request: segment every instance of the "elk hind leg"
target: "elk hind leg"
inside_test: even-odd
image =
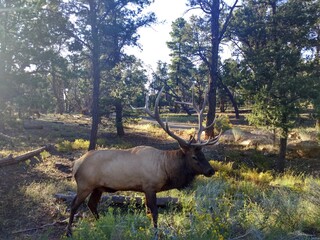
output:
[[[154,228],[157,228],[158,214],[158,209],[156,201],[156,193],[154,192],[146,192],[145,195],[146,199],[147,213],[148,213],[149,209],[152,215],[153,222]]]
[[[90,210],[96,219],[99,219],[99,215],[97,209],[98,204],[100,200],[102,193],[103,192],[98,189],[94,189],[94,190],[91,194],[88,202],[88,206]]]
[[[74,215],[75,215],[80,205],[84,202],[86,198],[90,193],[92,191],[86,191],[80,192],[78,191],[77,195],[76,195],[71,204],[71,208],[69,220],[67,228],[67,233],[65,234],[69,237],[72,236],[72,232],[71,227],[74,219]]]

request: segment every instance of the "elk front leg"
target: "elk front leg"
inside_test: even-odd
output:
[[[158,214],[158,209],[156,201],[157,201],[156,194],[155,192],[145,192],[146,202],[147,212],[149,212],[150,211],[152,216],[154,228],[157,228]]]

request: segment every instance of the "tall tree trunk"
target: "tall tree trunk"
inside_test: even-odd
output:
[[[285,168],[286,152],[287,148],[288,130],[288,128],[284,125],[286,125],[288,121],[287,114],[285,111],[283,114],[281,124],[285,127],[282,127],[281,131],[280,140],[279,151],[279,155],[276,164],[276,168],[278,172],[283,173]]]
[[[219,52],[218,54],[219,46],[219,38],[220,33],[219,29],[220,5],[220,0],[215,0],[217,1],[212,1],[211,16],[211,55],[210,66],[209,83],[208,104],[208,108],[206,124],[207,126],[211,125],[215,118],[216,112],[216,97],[218,78],[218,68]],[[205,131],[206,138],[210,138],[214,136],[214,125]]]
[[[122,116],[123,114],[123,107],[121,101],[122,100],[115,100],[115,104],[116,118],[116,123],[117,135],[120,136],[124,136],[125,134],[123,126]]]
[[[221,113],[225,113],[226,109],[226,107],[225,96],[221,96],[220,98],[220,102],[219,106],[220,110]]]
[[[58,75],[57,77],[57,71],[54,65],[53,64],[55,63],[52,63],[51,75],[52,77],[52,86],[54,95],[57,101],[56,112],[60,114],[63,114],[65,110],[63,95],[63,88],[64,88],[61,83],[61,78],[60,80]]]
[[[92,66],[93,88],[93,92],[92,99],[93,97],[92,108],[92,124],[91,128],[89,150],[94,150],[96,146],[97,137],[98,129],[98,125],[100,120],[99,111],[99,105],[100,83],[100,63],[99,59],[100,55],[100,45],[98,33],[97,21],[96,4],[95,0],[89,0],[90,10],[90,17],[89,15],[90,20],[92,39],[92,63],[91,61]]]
[[[288,129],[286,126],[288,122],[287,114],[285,110],[282,114],[281,125],[283,126],[281,130],[280,142],[279,149],[279,154],[276,165],[276,168],[278,172],[283,173],[285,168],[286,151],[287,147]],[[281,70],[281,57],[278,53],[280,49],[280,44],[278,40],[278,21],[276,20],[277,8],[277,0],[271,0],[273,1],[269,1],[269,3],[272,9],[272,21],[273,29],[272,27],[273,34],[274,52],[276,53],[275,57],[274,62],[276,73],[279,73]],[[284,89],[281,89],[280,92],[281,99],[285,99],[286,94]],[[267,91],[269,92],[273,85],[273,81],[269,81],[269,83],[267,87]],[[279,107],[285,106],[287,102],[283,101],[282,101]]]
[[[285,168],[286,151],[287,147],[287,137],[280,137],[280,143],[279,156],[277,160],[276,167],[277,171],[281,173],[283,173]]]
[[[240,117],[239,112],[238,105],[233,95],[227,86],[224,84],[223,83],[221,79],[219,79],[219,82],[225,92],[228,96],[233,106],[235,113],[236,120],[237,119],[241,118]]]

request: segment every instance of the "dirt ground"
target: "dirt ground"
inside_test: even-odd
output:
[[[53,194],[60,193],[67,193],[75,190],[75,183],[71,176],[71,167],[74,160],[83,154],[86,150],[73,151],[72,154],[59,152],[53,149],[49,151],[50,154],[40,156],[19,164],[8,166],[0,167],[0,239],[61,239],[64,235],[69,213],[67,204],[56,199]],[[32,150],[44,145],[53,144],[63,140],[88,139],[90,131],[90,119],[79,115],[70,115],[64,116],[52,115],[50,116],[43,116],[39,119],[19,124],[13,128],[8,127],[1,133],[5,135],[0,138],[1,158],[12,152],[16,156],[24,152]],[[148,145],[155,146],[161,149],[170,149],[178,147],[175,142],[153,137],[147,133],[139,133],[131,129],[126,128],[126,134],[123,138],[119,138],[113,133],[112,125],[105,121],[100,128],[100,138],[104,139],[107,146],[124,146],[128,147],[140,145]],[[217,147],[208,147],[205,152],[209,159],[225,161],[239,160],[244,162],[254,157],[259,158],[256,150],[247,150],[235,145],[222,143]],[[319,159],[306,159],[300,160],[292,158],[290,164],[304,170],[315,170],[314,166],[320,169]],[[35,124],[43,126],[38,129],[24,129],[23,124]],[[272,166],[275,158],[275,154],[271,154],[266,157]],[[245,123],[241,119],[241,124]]]

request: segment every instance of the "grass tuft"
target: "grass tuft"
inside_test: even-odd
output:
[[[268,172],[259,172],[255,169],[249,169],[249,170],[241,172],[241,175],[243,178],[245,180],[256,183],[257,184],[268,184],[273,180],[273,176],[271,172],[267,171]]]

